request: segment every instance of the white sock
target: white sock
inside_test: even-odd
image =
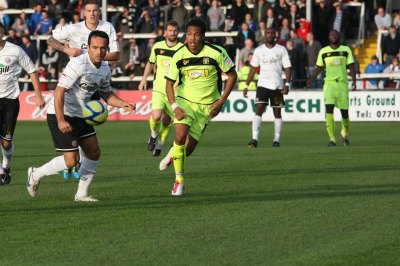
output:
[[[283,122],[282,118],[276,118],[274,122],[274,142],[279,142],[280,138],[281,131],[283,123]]]
[[[64,170],[67,169],[66,162],[65,164],[64,156],[59,156],[54,158],[50,161],[42,166],[36,169],[33,174],[33,178],[37,181],[38,181],[45,176],[55,175]]]
[[[155,131],[151,130],[151,137],[153,138],[157,138],[158,136],[158,131]]]
[[[259,131],[261,126],[262,119],[261,121],[261,116],[259,116],[255,115],[252,122],[252,139],[258,140],[259,135]]]
[[[163,141],[159,140],[158,141],[158,142],[156,146],[156,149],[160,149],[161,150],[163,145]]]
[[[79,155],[80,157],[79,162],[81,163],[84,157],[86,157],[86,156],[82,148],[79,146]]]
[[[89,189],[90,184],[92,181],[96,172],[98,161],[91,160],[85,157],[84,157],[80,168],[80,172],[81,176],[78,187],[77,193],[77,197],[84,197],[89,195],[88,191]]]
[[[12,157],[14,150],[14,145],[12,141],[11,143],[11,148],[7,150],[6,150],[2,147],[3,160],[2,164],[3,168],[4,168],[10,165]]]

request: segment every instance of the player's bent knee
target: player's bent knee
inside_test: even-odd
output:
[[[3,149],[8,150],[12,148],[12,143],[13,142],[4,140],[3,139],[2,144]]]
[[[91,160],[95,161],[99,160],[101,153],[100,148],[96,148],[98,149],[95,149],[86,153],[86,157]]]

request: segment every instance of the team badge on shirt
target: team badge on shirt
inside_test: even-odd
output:
[[[203,65],[208,65],[210,60],[210,59],[206,57],[204,58],[203,59]]]

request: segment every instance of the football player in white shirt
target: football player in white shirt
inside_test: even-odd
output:
[[[280,138],[283,121],[282,122],[281,110],[284,106],[284,99],[283,95],[287,95],[289,91],[291,78],[291,65],[289,56],[285,47],[276,43],[276,31],[272,28],[267,28],[265,33],[266,43],[256,48],[251,61],[251,69],[248,75],[245,88],[243,92],[244,97],[247,98],[248,86],[252,81],[256,72],[256,68],[260,67],[260,72],[257,84],[256,99],[256,110],[252,125],[252,138],[248,145],[250,147],[257,147],[258,143],[259,132],[262,120],[262,116],[268,103],[272,107],[275,119],[274,126],[274,138],[272,146],[275,147],[280,147]],[[283,68],[285,73],[285,84],[282,78]]]
[[[75,201],[98,201],[88,194],[89,186],[95,174],[100,155],[100,151],[96,135],[94,128],[86,123],[82,117],[82,108],[85,102],[90,100],[91,97],[97,90],[100,95],[109,105],[121,108],[127,111],[131,112],[135,110],[135,104],[121,99],[114,94],[110,85],[111,71],[107,62],[103,61],[107,52],[108,44],[108,35],[104,32],[95,30],[89,35],[88,52],[70,60],[60,79],[55,91],[54,103],[49,106],[47,119],[48,123],[56,150],[63,152],[63,155],[54,158],[50,161],[42,166],[37,168],[31,167],[28,170],[28,177],[27,188],[29,193],[32,197],[36,196],[38,191],[40,182],[43,177],[56,174],[67,168],[71,168],[77,164],[79,160],[79,145],[83,150],[85,155],[82,161],[80,172],[81,176],[77,192],[75,195]]]
[[[10,164],[14,150],[13,137],[19,111],[20,107],[19,100],[20,89],[18,83],[22,68],[29,74],[35,93],[35,105],[42,109],[44,107],[45,103],[41,93],[38,75],[35,67],[29,57],[22,48],[4,40],[3,39],[5,31],[1,25],[0,28],[0,140],[3,159],[0,165],[0,185],[7,185],[11,182]]]
[[[106,21],[100,20],[100,6],[98,0],[86,0],[83,5],[83,9],[85,20],[75,24],[70,24],[52,31],[52,35],[48,40],[48,44],[54,48],[67,54],[71,57],[75,57],[87,51],[88,37],[91,32],[95,30],[103,31],[107,33],[110,40],[109,47],[109,51],[103,60],[108,61],[118,61],[120,54],[116,32],[112,24]]]
[[[83,5],[83,9],[85,20],[75,24],[70,24],[52,31],[52,35],[48,40],[48,44],[54,48],[68,54],[71,58],[78,56],[83,53],[87,52],[88,38],[90,33],[94,30],[100,30],[106,32],[108,35],[110,40],[109,47],[109,51],[106,55],[104,61],[118,61],[120,56],[119,46],[115,29],[112,24],[106,21],[100,20],[100,6],[98,0],[86,0]],[[72,173],[76,178],[80,179],[79,170],[79,162],[78,165],[64,171],[63,175],[65,179],[69,179]],[[97,92],[93,97],[93,99],[99,99]]]

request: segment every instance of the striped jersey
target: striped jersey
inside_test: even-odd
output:
[[[269,48],[264,44],[255,49],[252,59],[250,63],[252,67],[260,67],[260,72],[259,74],[257,86],[259,86],[273,90],[278,89],[282,89],[284,84],[283,83],[282,75],[284,75],[283,68],[287,68],[291,67],[290,59],[287,51],[285,47],[278,44],[275,44],[273,48]]]
[[[205,41],[201,51],[197,54],[191,53],[187,45],[182,46],[179,50],[176,51],[170,63],[170,67],[166,74],[165,78],[174,82],[179,81],[178,89],[176,97],[180,97],[195,103],[206,104],[212,104],[220,98],[222,89],[222,80],[221,73],[223,72],[227,73],[234,69],[235,65],[227,53],[222,47],[211,44]]]
[[[60,78],[57,86],[59,86],[67,89],[64,100],[64,114],[73,117],[82,117],[82,110],[84,103],[89,101],[91,97],[97,90],[105,92],[112,90],[110,85],[111,71],[107,61],[102,61],[101,65],[98,69],[91,61],[88,52],[77,57],[71,58]],[[48,108],[47,113],[51,114],[55,114],[54,101],[52,101]]]
[[[65,26],[58,29],[53,30],[52,34],[55,39],[63,43],[67,41],[69,42],[69,46],[73,48],[77,48],[87,52],[88,46],[88,40],[89,36],[92,31],[86,27],[85,20],[75,24],[69,24]],[[114,28],[111,23],[106,21],[100,20],[95,30],[103,31],[108,34],[109,38],[109,52],[119,51],[119,44],[118,44],[116,32]]]
[[[329,46],[327,46],[321,49],[318,55],[316,65],[320,67],[325,67],[326,74],[324,80],[327,81],[341,81],[346,82],[348,81],[347,76],[347,66],[354,63],[354,59],[351,51],[349,47],[342,45],[335,49],[334,49]]]
[[[30,74],[36,71],[36,69],[31,60],[24,50],[19,46],[13,44],[9,42],[5,42],[4,47],[0,51],[0,98],[17,99],[20,93],[20,89],[18,84],[18,80],[20,76],[23,67],[26,72]]]
[[[153,47],[150,55],[149,62],[156,65],[156,72],[153,84],[153,91],[157,91],[165,94],[165,90],[166,84],[165,75],[169,67],[171,59],[174,54],[179,48],[183,46],[183,44],[179,42],[171,47],[168,46],[165,40],[156,43]]]

